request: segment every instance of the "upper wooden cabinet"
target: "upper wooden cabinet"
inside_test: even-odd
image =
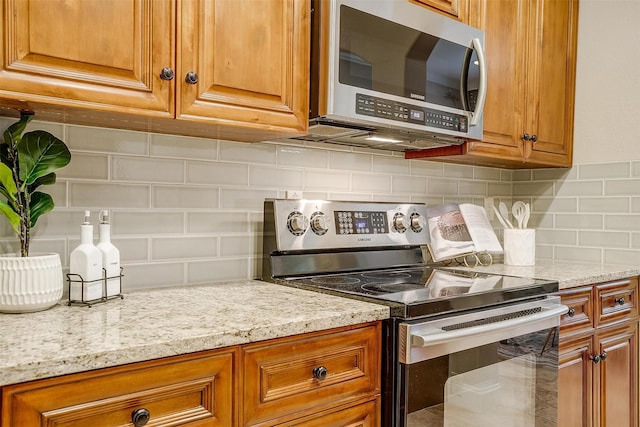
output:
[[[415,153],[408,153],[407,158],[430,158],[465,163],[514,168],[555,167],[568,167],[572,164],[578,5],[578,0],[470,0],[468,24],[485,30],[485,49],[488,71],[487,94],[483,120],[484,136],[482,141],[470,141],[443,153],[427,150]]]
[[[415,3],[427,7],[430,9],[463,22],[467,22],[468,18],[468,4],[470,0],[409,0]]]
[[[309,0],[274,0],[258,4],[250,0],[116,0],[105,3],[100,0],[68,0],[62,3],[45,0],[3,0],[0,53],[0,106],[33,109],[40,119],[161,131],[250,141],[305,130],[307,125],[309,50]]]

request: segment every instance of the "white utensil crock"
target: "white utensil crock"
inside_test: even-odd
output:
[[[504,229],[504,262],[506,265],[517,266],[531,266],[535,265],[535,229]]]

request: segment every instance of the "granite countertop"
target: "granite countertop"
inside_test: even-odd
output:
[[[80,306],[69,307],[63,302],[48,310],[26,314],[0,314],[0,386],[26,381],[176,355],[328,329],[389,318],[389,307],[258,281],[250,280],[223,284],[142,291],[125,294],[124,299],[116,299],[90,307]]]
[[[487,267],[480,266],[471,268],[463,267],[451,267],[456,269],[522,277],[552,280],[557,280],[559,283],[559,290],[597,283],[627,278],[640,275],[640,266],[630,266],[584,263],[546,260],[536,260],[536,265],[528,267],[511,266],[500,263],[493,264]]]

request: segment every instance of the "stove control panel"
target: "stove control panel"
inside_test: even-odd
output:
[[[429,242],[428,231],[426,224],[426,205],[380,202],[358,202],[311,200],[267,199],[265,203],[265,235],[268,239],[272,229],[278,251],[307,250],[326,250],[346,248],[396,246],[414,246],[425,245]]]

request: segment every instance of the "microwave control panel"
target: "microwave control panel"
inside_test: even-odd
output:
[[[450,130],[464,133],[468,133],[468,120],[466,116],[446,112],[439,110],[426,108],[373,96],[356,93],[356,113],[359,114],[392,120]]]

